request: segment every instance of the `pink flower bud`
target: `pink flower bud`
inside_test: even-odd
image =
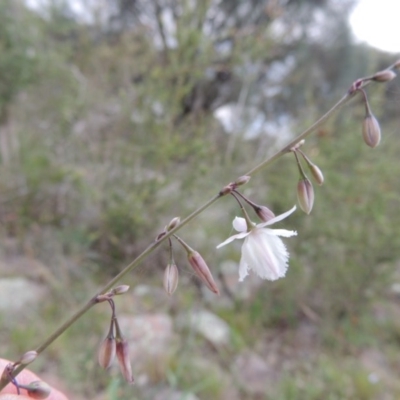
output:
[[[134,383],[134,380],[132,372],[130,359],[129,352],[129,345],[126,339],[120,338],[117,342],[116,349],[116,353],[121,372],[127,382],[131,384]]]
[[[37,399],[45,399],[50,395],[51,391],[51,390],[50,386],[45,383],[41,381],[36,381],[29,383],[31,384],[24,386],[26,385],[20,386],[27,390],[27,393],[30,398]]]
[[[20,358],[19,363],[23,365],[27,365],[34,361],[37,358],[38,354],[37,352],[32,350],[27,352]]]
[[[315,181],[318,185],[322,185],[324,181],[324,177],[322,172],[318,166],[314,164],[309,164],[309,168],[312,175]]]
[[[167,266],[164,273],[163,282],[164,288],[168,295],[172,295],[175,291],[178,285],[179,277],[179,272],[177,267],[175,263],[171,263],[167,265]]]
[[[222,188],[220,192],[219,193],[220,196],[224,196],[231,193],[233,191],[234,187],[234,186],[231,182],[230,184]]]
[[[253,206],[254,210],[258,216],[263,222],[267,222],[273,218],[275,217],[275,215],[269,208],[265,206],[260,206],[257,205]]]
[[[188,253],[188,258],[189,262],[196,274],[207,286],[214,294],[219,294],[219,290],[206,263],[200,254],[196,251],[192,251]]]
[[[396,69],[400,69],[400,60],[399,60],[395,62],[393,67]]]
[[[116,352],[116,340],[114,336],[110,334],[104,339],[104,340],[101,345],[98,352],[98,361],[100,366],[105,369],[108,369],[111,365],[115,356]]]
[[[310,214],[311,211],[313,206],[314,200],[314,192],[313,187],[311,183],[307,177],[300,179],[297,186],[297,195],[300,207],[306,214]]]
[[[391,70],[384,70],[378,72],[372,76],[372,80],[376,81],[377,82],[385,82],[390,81],[396,77],[396,73]]]
[[[362,127],[362,133],[364,140],[365,143],[372,148],[376,147],[379,143],[381,138],[381,133],[379,124],[377,120],[373,115],[369,113],[364,119]]]

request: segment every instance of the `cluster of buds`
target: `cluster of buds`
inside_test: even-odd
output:
[[[29,364],[37,358],[38,354],[36,351],[31,350],[22,355],[20,359],[14,363],[9,363],[5,368],[0,379],[0,381],[6,383],[11,382],[15,387],[19,396],[22,389],[26,391],[27,396],[33,399],[45,399],[50,396],[51,389],[49,385],[42,381],[33,381],[28,384],[24,384],[18,383],[17,379],[13,375],[14,371],[18,366],[22,365],[24,366]]]
[[[99,302],[108,301],[112,311],[109,330],[106,337],[101,344],[98,351],[98,361],[100,366],[105,369],[109,369],[111,367],[116,355],[118,362],[122,374],[127,382],[131,384],[134,382],[129,353],[129,345],[122,333],[116,315],[115,304],[112,298],[115,295],[119,295],[125,293],[130,287],[126,285],[121,285],[104,294],[97,296],[96,301]]]
[[[378,120],[376,118],[371,111],[367,96],[363,88],[365,84],[372,81],[381,83],[384,82],[388,82],[392,80],[396,77],[396,73],[393,71],[400,69],[400,59],[389,68],[378,72],[370,76],[356,80],[351,86],[348,92],[351,96],[357,92],[362,94],[364,100],[366,113],[362,125],[362,134],[364,141],[369,147],[373,148],[379,145],[381,138],[381,132]]]
[[[200,253],[191,248],[185,241],[175,234],[173,236],[182,246],[186,250],[189,263],[198,278],[215,294],[219,294],[219,290],[209,268]],[[177,288],[179,280],[179,271],[174,259],[173,254],[172,241],[169,237],[168,241],[169,243],[169,261],[164,272],[163,281],[163,286],[168,295],[172,295]],[[158,240],[165,235],[165,234],[179,225],[180,221],[179,217],[175,217],[171,221],[165,228],[163,232],[158,235],[156,240]]]
[[[310,180],[305,173],[302,165],[299,159],[298,154],[300,154],[305,162],[310,172],[313,179],[318,185],[322,185],[324,181],[324,177],[322,172],[319,167],[310,160],[310,158],[299,148],[304,144],[304,140],[303,140],[289,150],[294,154],[298,168],[300,177],[297,186],[297,194],[298,200],[300,207],[306,214],[310,214],[313,207],[314,201],[314,191],[313,186]]]
[[[358,79],[353,83],[348,91],[348,94],[351,95],[360,90],[365,86],[365,84],[371,81],[378,82],[382,83],[391,81],[396,77],[396,73],[392,69],[400,69],[400,60],[399,60],[391,66],[393,67],[378,72],[370,76]]]

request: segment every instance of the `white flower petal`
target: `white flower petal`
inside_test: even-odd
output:
[[[293,231],[282,229],[270,229],[266,228],[264,229],[268,231],[275,235],[279,236],[288,237],[295,236],[297,235],[297,231]]]
[[[271,229],[266,227],[285,218],[296,210],[296,205],[292,209],[266,222],[256,225],[248,232],[246,220],[242,218],[236,217],[233,222],[234,227],[239,233],[232,236],[216,247],[219,248],[237,239],[245,239],[242,248],[242,253],[239,268],[239,281],[243,281],[251,269],[263,279],[275,280],[285,276],[288,266],[289,254],[284,244],[278,236],[289,237],[297,235],[296,231],[281,229]]]
[[[247,263],[246,263],[244,259],[243,254],[242,254],[239,266],[239,282],[243,281],[246,276],[248,275],[248,271],[249,267]]]
[[[249,232],[243,232],[234,235],[230,237],[226,240],[217,246],[216,248],[219,248],[229,243],[230,243],[236,239],[242,239],[249,235],[251,233]]]
[[[293,208],[286,212],[273,218],[268,221],[257,225],[258,228],[263,228],[263,227],[271,225],[284,219],[294,212],[296,209],[296,204]]]
[[[247,224],[245,219],[244,218],[236,217],[235,218],[232,223],[235,230],[239,232],[246,232],[247,230]]]
[[[251,233],[245,240],[242,250],[242,256],[244,260],[255,273],[264,279],[275,280],[284,276],[288,267],[288,261],[289,255],[284,244],[283,243],[280,238],[262,229],[254,229]]]

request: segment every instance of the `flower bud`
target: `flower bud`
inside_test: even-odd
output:
[[[116,341],[115,337],[111,334],[109,334],[104,340],[101,345],[98,352],[98,361],[100,366],[105,369],[108,369],[111,365],[115,356],[116,352]]]
[[[133,384],[134,380],[132,373],[131,364],[129,354],[129,345],[126,339],[122,338],[121,338],[117,341],[116,350],[117,357],[121,372],[127,382]]]
[[[129,290],[130,286],[128,285],[119,285],[111,290],[111,293],[115,295],[121,295],[125,293]]]
[[[391,70],[384,70],[378,72],[372,76],[372,80],[378,82],[385,82],[390,81],[396,77],[396,73]]]
[[[362,88],[366,80],[366,78],[361,78],[359,79],[358,79],[354,82],[352,84],[348,92],[351,95],[355,93],[358,90]]]
[[[318,185],[322,185],[324,181],[324,177],[322,172],[318,166],[314,164],[309,164],[309,168],[312,175],[315,181]]]
[[[38,354],[37,352],[32,350],[27,352],[20,358],[19,363],[23,365],[27,365],[34,361],[37,358]]]
[[[165,290],[166,291],[168,295],[172,295],[175,291],[178,285],[179,277],[179,272],[177,267],[175,263],[171,263],[167,265],[167,266],[164,273],[163,283]]]
[[[213,293],[219,294],[219,290],[206,263],[200,254],[196,251],[192,251],[188,253],[188,260],[193,269],[198,277],[202,280]]]
[[[314,192],[313,187],[310,181],[307,177],[300,179],[297,186],[297,195],[300,207],[306,214],[310,214],[311,211],[313,206],[314,200]]]
[[[399,60],[395,62],[393,66],[393,68],[398,69],[400,69],[400,60]]]
[[[269,208],[265,206],[260,206],[257,205],[253,206],[254,210],[258,216],[263,222],[267,222],[273,218],[275,217],[275,215]]]
[[[234,189],[234,186],[231,182],[230,184],[222,188],[220,192],[219,193],[220,196],[224,196],[231,193]]]
[[[381,133],[379,124],[377,120],[372,113],[368,113],[366,117],[364,119],[362,127],[362,133],[364,140],[365,143],[372,148],[376,147],[379,143],[381,138]]]
[[[169,223],[166,228],[166,231],[169,231],[173,229],[179,225],[180,221],[180,217],[176,217],[172,219]]]
[[[246,176],[244,176],[239,177],[237,180],[236,179],[234,183],[236,187],[246,184],[250,181],[251,177],[251,176],[244,175]]]
[[[28,397],[35,399],[46,399],[50,394],[51,390],[50,386],[45,383],[41,381],[33,381],[28,385],[20,386],[27,390]]]

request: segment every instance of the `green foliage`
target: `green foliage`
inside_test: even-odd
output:
[[[329,400],[349,399],[360,400],[371,400],[377,398],[376,395],[383,393],[382,388],[370,382],[366,373],[358,368],[352,360],[338,360],[333,357],[329,358],[322,356],[312,365],[307,363],[296,371],[287,375],[278,391],[273,398],[279,400],[317,400],[322,398]]]
[[[0,4],[0,110],[0,123],[4,123],[6,116],[6,109],[19,91],[25,86],[33,80],[36,70],[36,59],[34,43],[34,38],[35,32],[34,27],[30,24],[29,17],[26,11],[18,1],[3,0]]]
[[[74,308],[104,282],[104,274],[112,275],[148,245],[173,216],[185,216],[227,184],[277,149],[284,127],[298,133],[325,111],[358,75],[366,75],[388,58],[363,48],[351,46],[343,15],[328,13],[332,25],[310,44],[305,37],[291,39],[289,22],[298,12],[302,29],[313,23],[310,8],[315,2],[288,2],[286,9],[264,9],[262,2],[253,1],[254,9],[240,11],[240,1],[220,3],[221,24],[207,34],[210,2],[179,2],[182,6],[176,16],[176,45],[156,47],[153,33],[130,14],[132,29],[114,30],[99,23],[84,25],[75,19],[63,2],[54,2],[46,20],[9,0],[0,2],[0,111],[9,108],[16,142],[10,162],[0,164],[2,254],[9,254],[7,243],[13,242],[12,254],[23,254],[43,259],[55,277],[49,285],[64,309],[56,302],[42,306],[39,328],[4,330],[1,340],[10,350],[9,356],[53,330],[56,322],[64,318],[65,308]],[[194,392],[201,399],[222,399],[232,382],[229,369],[238,353],[250,348],[267,357],[272,336],[282,344],[278,359],[289,353],[288,369],[278,367],[281,379],[266,389],[265,399],[378,399],[385,388],[371,383],[357,356],[366,346],[397,354],[400,330],[395,321],[377,322],[372,311],[378,299],[388,305],[387,287],[394,281],[400,245],[396,229],[399,224],[398,144],[394,138],[398,123],[398,87],[393,83],[387,93],[383,87],[371,86],[373,110],[382,121],[383,142],[375,151],[366,147],[361,138],[362,105],[356,102],[305,143],[304,150],[325,174],[325,185],[315,188],[316,201],[310,217],[298,212],[287,220],[287,228],[298,230],[298,237],[287,241],[291,254],[290,267],[286,278],[275,282],[265,282],[244,301],[233,293],[226,309],[213,300],[211,307],[231,326],[231,347],[217,353],[201,337],[188,344],[182,339],[172,359],[163,360],[162,366],[147,366],[155,390],[166,384],[184,393]],[[75,391],[93,398],[101,391],[110,399],[152,398],[151,394],[127,387],[119,378],[98,370],[93,354],[103,333],[104,315],[94,315],[82,320],[63,336],[46,358],[47,363],[57,362],[60,372]],[[239,212],[233,199],[224,199],[181,233],[210,261],[216,275],[219,261],[229,258],[239,261],[239,245],[217,253],[213,245],[229,233],[231,220]],[[288,154],[266,171],[254,177],[242,191],[256,202],[270,206],[277,215],[296,203],[297,170],[292,154]],[[179,289],[184,294],[162,304],[162,311],[178,313],[192,303],[208,306],[198,292],[188,286],[193,273],[184,267],[187,260],[177,252],[182,277]],[[144,269],[136,270],[131,282],[159,286],[166,257],[162,249],[159,254],[144,262]],[[212,113],[220,106],[238,105],[234,112],[242,117],[232,133],[227,134]],[[303,349],[311,358],[304,363],[295,354],[299,347],[293,338],[306,325],[312,327],[317,346]],[[248,140],[245,134],[260,115],[268,122],[290,121],[270,130]],[[273,21],[283,24],[287,41],[273,35]],[[152,312],[160,306],[152,297],[138,310]],[[339,26],[341,34],[335,43],[328,39]],[[64,267],[58,257],[68,257],[71,267]],[[201,352],[205,352],[209,363],[204,363]],[[192,333],[185,330],[181,335],[185,338]]]

